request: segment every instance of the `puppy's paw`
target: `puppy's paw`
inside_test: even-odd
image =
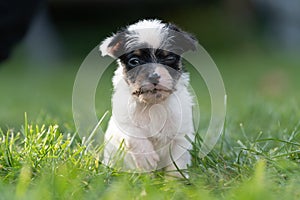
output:
[[[152,171],[156,170],[158,164],[159,158],[158,154],[155,152],[150,152],[152,153],[142,154],[134,154],[132,155],[135,161],[136,166],[139,171],[144,172]]]
[[[132,139],[128,141],[129,152],[131,155],[135,163],[137,170],[143,172],[156,170],[158,163],[160,159],[158,154],[155,152],[152,144],[149,140],[145,139]]]

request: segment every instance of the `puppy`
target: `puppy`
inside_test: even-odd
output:
[[[121,167],[126,170],[144,172],[163,169],[172,175],[180,177],[184,174],[179,171],[186,169],[191,162],[191,158],[189,151],[191,148],[191,143],[194,139],[194,128],[192,114],[193,98],[188,89],[189,81],[189,75],[183,69],[181,56],[184,52],[196,50],[196,46],[197,42],[193,36],[181,30],[173,24],[163,23],[159,20],[142,20],[132,25],[128,26],[110,37],[106,38],[100,45],[100,50],[103,56],[107,55],[117,59],[118,67],[113,78],[113,82],[114,92],[112,98],[112,116],[109,122],[107,130],[105,134],[105,146],[103,164],[110,166],[120,166],[116,163],[122,163]]]

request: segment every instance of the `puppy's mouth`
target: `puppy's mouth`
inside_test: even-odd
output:
[[[165,92],[171,94],[173,91],[169,89],[162,89],[160,88],[146,89],[141,88],[137,90],[132,93],[134,95],[139,96],[143,94],[156,94],[161,92]]]
[[[174,88],[167,87],[160,84],[155,85],[153,84],[146,84],[139,87],[135,87],[135,88],[132,93],[132,96],[136,98],[139,102],[148,103],[158,103],[163,101],[169,97],[174,91]]]

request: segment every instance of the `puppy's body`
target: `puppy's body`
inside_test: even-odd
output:
[[[188,90],[189,78],[188,74],[182,71],[182,67],[180,54],[190,49],[184,49],[190,45],[194,45],[192,37],[178,43],[174,43],[176,39],[171,33],[171,28],[178,32],[179,29],[156,20],[145,20],[130,26],[126,30],[115,35],[105,40],[100,47],[103,55],[109,55],[118,59],[118,67],[113,78],[114,93],[112,99],[112,115],[105,136],[106,145],[104,153],[104,164],[111,166],[116,164],[120,156],[118,156],[118,149],[123,145],[125,152],[123,163],[125,168],[129,170],[147,171],[151,171],[164,168],[168,171],[179,169],[186,169],[191,160],[188,150],[192,148],[190,143],[194,138],[194,131],[192,115],[192,110],[193,100]],[[178,171],[173,174],[179,176]]]

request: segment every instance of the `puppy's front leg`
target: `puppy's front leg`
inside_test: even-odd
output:
[[[137,169],[143,172],[156,170],[158,161],[159,161],[159,155],[155,152],[152,144],[148,139],[142,138],[137,138],[129,137],[125,139],[125,144],[127,148],[128,152],[132,157],[135,163]]]
[[[171,160],[170,163],[172,163],[165,168],[165,169],[168,175],[179,178],[189,178],[189,176],[186,171],[186,170],[191,163],[191,156],[189,152],[190,147],[190,143],[189,142],[186,138],[183,137],[179,139],[176,139],[170,147],[169,155]],[[179,168],[180,172],[178,170]]]

